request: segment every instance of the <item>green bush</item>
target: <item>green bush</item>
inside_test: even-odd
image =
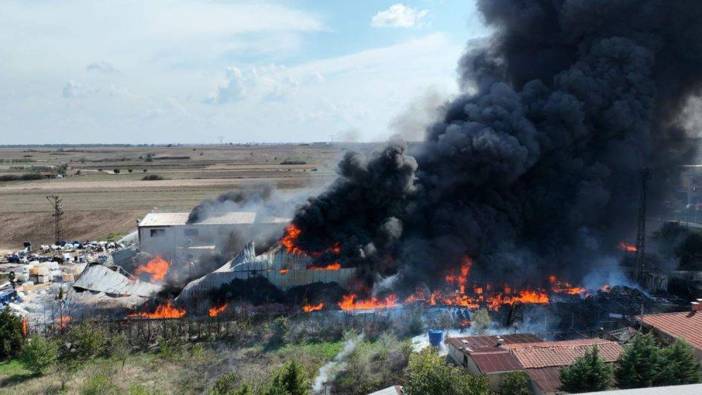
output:
[[[486,395],[490,393],[485,376],[474,376],[457,367],[449,366],[444,359],[432,349],[426,349],[419,353],[413,354],[410,357],[406,380],[404,388],[407,395],[443,394],[448,395]]]
[[[109,372],[102,372],[102,371],[90,376],[83,385],[80,391],[81,395],[104,395],[119,394],[120,392],[118,387],[112,382],[111,375]]]
[[[400,341],[395,336],[385,333],[375,341],[361,341],[345,360],[345,368],[339,372],[334,380],[333,385],[335,392],[352,395],[364,395],[379,389],[402,382],[411,352],[411,345],[409,341]]]
[[[23,349],[21,356],[21,359],[26,368],[36,374],[44,374],[56,361],[58,357],[58,345],[54,342],[39,336],[33,336],[26,344]]]
[[[595,346],[584,355],[576,360],[574,364],[568,367],[561,369],[560,375],[561,383],[561,390],[573,393],[602,391],[608,388],[612,381],[613,376],[612,369],[599,355],[598,348]]]
[[[19,355],[21,351],[24,341],[22,333],[22,322],[21,318],[11,313],[9,307],[5,307],[0,313],[0,360],[4,360]]]
[[[530,395],[531,393],[529,386],[530,381],[529,377],[526,373],[522,371],[508,373],[505,377],[503,381],[500,385],[498,393],[501,395]]]
[[[108,344],[107,339],[107,335],[102,327],[98,325],[94,325],[88,322],[83,322],[79,324],[71,326],[64,336],[64,349],[61,354],[62,358],[69,359],[74,359],[83,361],[106,354],[106,348]]]
[[[110,356],[121,363],[123,368],[130,353],[131,349],[127,337],[124,333],[120,333],[112,336],[109,340],[107,350]]]
[[[485,333],[492,323],[488,310],[484,308],[482,308],[477,311],[471,316],[471,324],[476,334],[481,334]]]
[[[303,366],[295,361],[289,361],[275,373],[271,382],[264,392],[264,395],[306,395],[310,393],[310,385],[309,380]]]
[[[233,393],[236,389],[238,385],[240,378],[236,373],[230,372],[222,375],[217,379],[210,391],[211,395],[229,395]]]

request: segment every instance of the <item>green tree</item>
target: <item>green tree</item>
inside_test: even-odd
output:
[[[303,366],[295,361],[290,361],[278,370],[274,375],[270,385],[265,392],[265,395],[306,395],[310,393],[310,385],[309,380]]]
[[[24,343],[24,339],[22,333],[22,322],[21,318],[11,313],[9,307],[5,307],[0,313],[0,360],[2,360],[19,355],[20,352]]]
[[[22,350],[21,359],[26,368],[36,374],[43,374],[56,362],[58,355],[58,345],[54,342],[39,336],[33,336],[27,343]]]
[[[484,395],[489,393],[487,381],[483,376],[473,376],[459,368],[448,365],[445,360],[432,349],[425,349],[419,353],[411,354],[404,388],[407,395],[441,394],[446,395]]]
[[[670,346],[660,351],[659,370],[657,373],[655,383],[656,386],[689,384],[699,383],[701,381],[700,366],[695,356],[694,351],[690,345],[683,341],[678,339]]]
[[[485,333],[491,324],[491,319],[488,310],[484,308],[481,308],[471,316],[471,323],[472,327],[477,334],[481,334]]]
[[[560,373],[561,385],[561,390],[572,393],[601,391],[607,389],[611,384],[613,375],[612,369],[599,355],[598,348],[595,346],[584,355],[576,360],[571,366],[563,368]]]
[[[64,336],[65,343],[67,348],[61,357],[78,359],[84,361],[97,356],[104,354],[108,346],[107,337],[104,329],[98,325],[95,325],[88,322],[82,322],[77,325],[72,325],[68,331]]]
[[[511,372],[506,375],[503,381],[500,385],[498,393],[501,395],[530,395],[529,382],[530,381],[529,377],[525,372],[521,371]]]
[[[660,364],[659,349],[656,344],[653,336],[649,334],[638,334],[632,340],[630,344],[626,346],[624,352],[620,358],[615,374],[618,386],[622,388],[635,388],[648,387],[652,386],[656,379]]]

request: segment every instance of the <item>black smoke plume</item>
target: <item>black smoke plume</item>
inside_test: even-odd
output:
[[[350,153],[339,164],[339,178],[327,191],[309,201],[297,213],[293,221],[302,231],[297,244],[310,251],[323,251],[339,241],[343,247],[343,264],[361,266],[369,281],[398,272],[399,284],[414,285],[432,282],[467,255],[474,259],[472,278],[524,282],[542,280],[549,272],[575,278],[586,273],[590,260],[609,251],[635,228],[641,170],[646,167],[653,169],[648,211],[657,213],[677,178],[679,165],[694,157],[696,147],[687,146],[679,115],[690,97],[699,94],[702,76],[702,2],[694,0],[478,0],[485,21],[497,31],[487,46],[468,51],[459,62],[460,84],[465,92],[444,106],[442,120],[429,127],[425,141],[408,151],[403,145],[392,144],[369,159]]]

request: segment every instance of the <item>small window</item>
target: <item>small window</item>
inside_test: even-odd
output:
[[[196,237],[200,234],[199,233],[198,229],[185,229],[184,234],[189,237]]]
[[[157,237],[164,236],[165,234],[165,229],[151,229],[150,232],[150,236],[153,237]]]

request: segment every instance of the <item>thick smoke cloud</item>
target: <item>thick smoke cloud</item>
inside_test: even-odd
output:
[[[258,207],[271,200],[273,189],[269,184],[245,188],[240,190],[227,192],[220,195],[214,199],[205,199],[192,209],[189,215],[187,223],[190,224],[201,222],[208,218],[220,216],[230,212],[242,210],[247,207]]]
[[[296,215],[293,222],[302,229],[301,246],[317,252],[341,241],[346,262],[362,265],[367,273],[385,275],[397,272],[406,286],[432,282],[467,255],[475,260],[472,277],[515,283],[539,281],[552,272],[573,278],[585,275],[591,259],[610,250],[635,228],[641,168],[654,169],[649,209],[657,213],[676,179],[679,165],[694,157],[694,147],[686,146],[679,115],[691,96],[699,94],[702,80],[702,2],[654,0],[478,0],[486,22],[498,31],[485,48],[471,50],[459,61],[460,85],[468,91],[443,107],[443,119],[428,128],[425,141],[413,149],[411,157],[401,146],[392,145],[368,160],[349,153],[339,165],[340,179],[326,192],[308,202]]]

